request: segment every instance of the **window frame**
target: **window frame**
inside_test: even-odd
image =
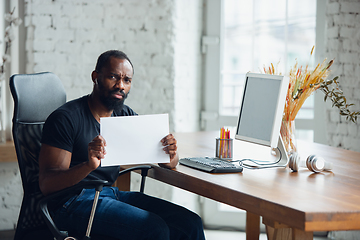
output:
[[[204,77],[203,110],[201,113],[201,129],[208,131],[217,130],[222,126],[235,126],[238,116],[229,116],[220,114],[220,106],[221,94],[219,87],[222,81],[221,77],[222,61],[222,46],[223,20],[221,16],[224,8],[224,0],[205,0],[204,19],[204,34],[202,40],[202,47],[204,55]],[[315,92],[314,107],[314,119],[295,119],[297,130],[314,130],[314,141],[320,143],[326,143],[325,128],[323,123],[325,119],[325,107],[321,94]],[[324,58],[325,47],[324,44],[326,4],[326,0],[317,0],[316,19],[316,43],[315,58],[316,62]]]

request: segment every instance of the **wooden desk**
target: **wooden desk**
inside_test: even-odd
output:
[[[315,174],[306,169],[302,169],[297,172],[293,172],[288,168],[253,170],[244,169],[243,173],[219,174],[211,174],[199,171],[180,165],[173,171],[155,166],[153,170],[149,171],[149,177],[192,192],[200,195],[247,211],[247,239],[259,239],[259,216],[263,217],[265,223],[268,227],[268,239],[313,239],[313,231],[354,230],[360,228],[360,153],[313,143],[309,143],[298,141],[298,149],[304,159],[310,154],[317,154],[323,156],[326,161],[333,163],[334,171]],[[214,154],[216,132],[199,132],[195,133],[178,133],[174,134],[177,138],[180,157],[213,156]]]

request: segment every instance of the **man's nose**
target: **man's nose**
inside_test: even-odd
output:
[[[122,90],[125,89],[124,84],[124,79],[120,79],[116,82],[116,86]]]

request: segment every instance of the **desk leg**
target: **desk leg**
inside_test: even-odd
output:
[[[246,240],[259,240],[260,230],[260,216],[249,212],[247,210],[246,215]]]
[[[275,228],[268,226],[266,226],[266,231],[268,239],[269,240],[291,240],[292,238],[291,233],[291,228]]]
[[[298,229],[292,228],[292,240],[312,240],[313,238],[313,232],[306,232]]]
[[[267,219],[263,219],[263,222],[266,226],[266,231],[268,239],[269,240],[312,240],[313,238],[313,232],[305,232],[305,231],[294,228],[290,228],[290,227],[284,224],[278,223],[278,222]]]
[[[128,172],[118,177],[114,185],[114,186],[119,188],[119,190],[124,191],[130,191],[131,174],[132,173]]]

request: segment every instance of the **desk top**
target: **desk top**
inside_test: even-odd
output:
[[[327,161],[333,163],[333,172],[324,172],[316,174],[304,168],[294,173],[288,168],[284,168],[253,170],[246,169],[241,173],[212,174],[196,170],[180,165],[174,170],[163,169],[155,166],[154,171],[149,171],[149,176],[159,180],[214,200],[228,204],[258,215],[274,220],[305,231],[320,231],[360,229],[360,153],[314,143],[298,141],[298,150],[304,160],[310,154],[319,154]],[[198,132],[196,133],[178,133],[174,134],[178,142],[178,149],[180,157],[214,156],[216,132]],[[235,143],[240,140],[234,140],[234,151],[239,150]],[[234,152],[235,159],[238,153]]]

